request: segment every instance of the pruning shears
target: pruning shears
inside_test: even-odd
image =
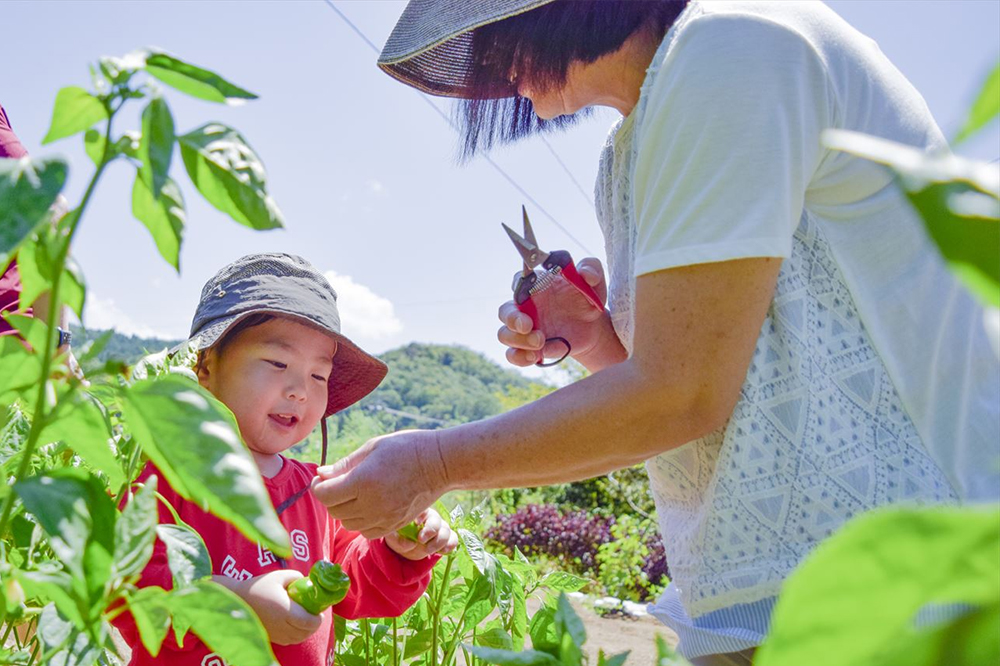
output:
[[[577,271],[570,253],[564,250],[544,251],[538,247],[525,207],[522,205],[523,227],[523,237],[506,225],[501,224],[523,259],[523,268],[521,273],[516,275],[512,286],[515,303],[519,311],[526,314],[531,318],[534,330],[538,325],[538,312],[532,296],[546,289],[561,276],[580,292],[593,307],[603,311],[604,303],[596,292]],[[560,358],[551,362],[537,361],[536,366],[546,367],[557,364],[564,360],[571,352],[570,343],[565,338],[556,336],[546,339],[546,343],[557,341],[565,345],[566,351]],[[540,266],[541,270],[534,270]]]

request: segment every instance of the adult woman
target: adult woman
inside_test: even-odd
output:
[[[522,136],[541,127],[533,115],[550,119],[594,105],[611,105],[623,114],[604,151],[596,193],[610,268],[609,312],[592,315],[568,289],[551,289],[538,297],[543,317],[536,332],[510,303],[501,308],[501,337],[516,364],[535,362],[545,337],[563,336],[593,375],[530,405],[493,419],[433,433],[400,433],[374,441],[323,473],[315,491],[345,525],[376,536],[398,525],[446,490],[544,484],[578,479],[646,460],[673,579],[656,612],[680,634],[682,653],[700,663],[744,663],[763,637],[780,583],[816,543],[857,512],[894,501],[947,502],[1000,496],[996,469],[1000,372],[980,323],[982,311],[946,270],[911,209],[878,166],[822,148],[819,135],[827,126],[858,130],[930,149],[947,147],[919,95],[869,41],[819,3],[688,3],[684,3],[524,1],[447,3],[413,0],[404,12],[379,61],[389,74],[429,92],[466,98],[466,151]],[[600,271],[589,269],[590,280],[603,289]]]

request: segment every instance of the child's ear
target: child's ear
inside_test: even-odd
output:
[[[211,348],[210,350],[200,352],[194,369],[200,385],[204,388],[210,390],[210,380],[211,376],[214,371],[216,356]]]

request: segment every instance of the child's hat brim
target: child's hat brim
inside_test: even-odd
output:
[[[190,338],[171,350],[171,355],[182,351],[195,352],[210,349],[239,321],[252,314],[268,314],[292,319],[326,334],[338,342],[328,385],[328,402],[324,418],[357,402],[373,391],[387,374],[388,368],[382,361],[366,352],[340,332],[340,321],[335,292],[327,280],[306,261],[293,255],[273,253],[247,256],[222,269],[204,287],[194,319]]]

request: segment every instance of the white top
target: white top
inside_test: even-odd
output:
[[[775,596],[784,578],[816,544],[854,514],[884,503],[1000,499],[1000,367],[983,328],[983,311],[951,275],[909,204],[880,165],[821,147],[820,134],[827,127],[855,130],[933,150],[947,147],[921,96],[868,39],[819,2],[692,2],[671,29],[650,65],[636,110],[614,129],[602,156],[595,197],[609,261],[611,318],[626,349],[632,351],[635,276],[684,265],[760,256],[785,258],[739,401],[728,424],[718,432],[650,460],[647,464],[674,582],[670,594],[679,594],[690,617]]]

